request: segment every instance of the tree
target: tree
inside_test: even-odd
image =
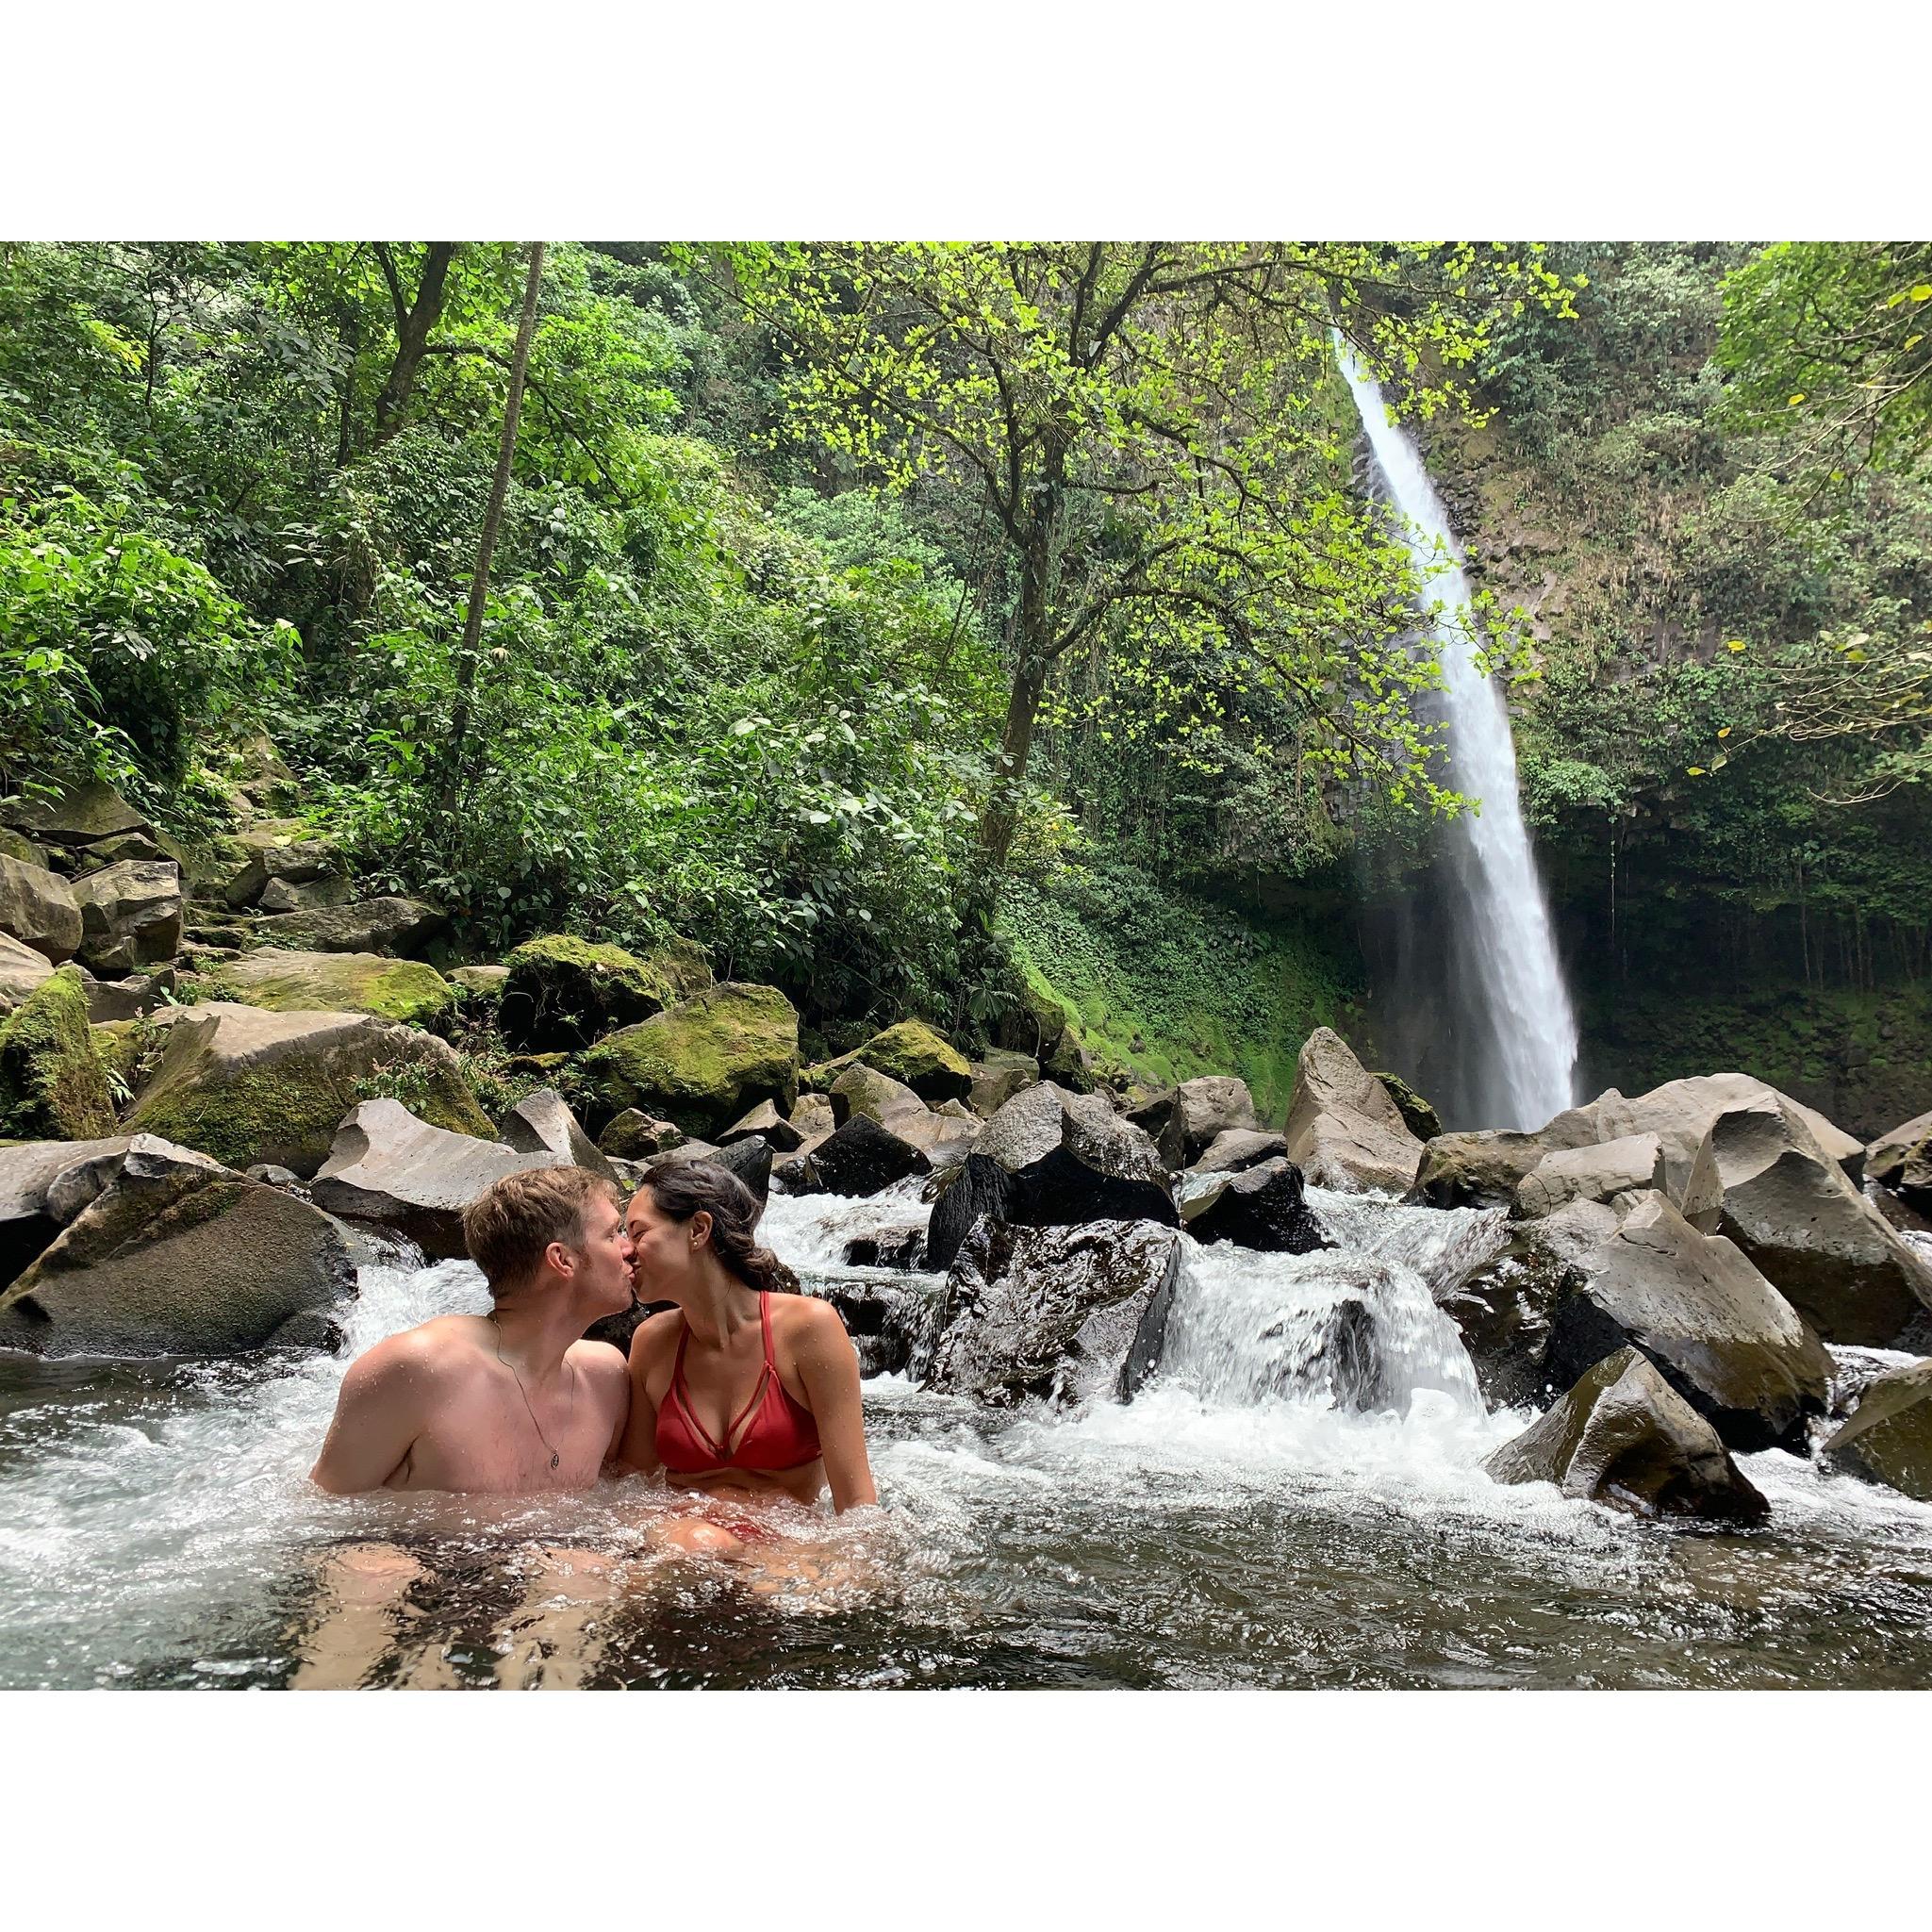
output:
[[[1340,331],[1378,372],[1402,383],[1405,408],[1424,418],[1469,400],[1461,379],[1497,315],[1565,298],[1533,250],[1520,261],[1499,248],[1270,243],[1077,243],[748,245],[718,251],[742,303],[783,340],[796,421],[867,476],[899,489],[937,471],[975,490],[1005,547],[1017,582],[1008,702],[979,843],[989,905],[1015,839],[1036,723],[1054,667],[1082,644],[1161,644],[1164,657],[1226,649],[1291,695],[1311,723],[1313,754],[1337,768],[1375,773],[1397,799],[1441,794],[1427,777],[1428,736],[1411,718],[1408,696],[1437,672],[1397,642],[1412,625],[1413,584],[1402,552],[1346,486],[1355,424],[1335,387],[1329,332]]]
[[[1739,417],[1750,427],[1774,427],[1800,421],[1808,432],[1801,458],[1840,468],[1917,462],[1932,440],[1932,242],[1785,242],[1768,248],[1724,282],[1725,318],[1716,360],[1730,377],[1730,396]]]

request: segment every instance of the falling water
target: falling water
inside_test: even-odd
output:
[[[1431,620],[1445,674],[1449,784],[1480,806],[1458,817],[1445,831],[1446,955],[1430,962],[1439,995],[1429,1007],[1453,1016],[1446,1029],[1436,1027],[1436,1063],[1447,1075],[1442,1100],[1453,1124],[1534,1128],[1570,1105],[1578,1032],[1553,939],[1547,905],[1522,818],[1511,733],[1501,692],[1476,662],[1470,590],[1447,517],[1412,438],[1390,420],[1379,387],[1338,339],[1336,351],[1419,576],[1432,585],[1439,609]]]

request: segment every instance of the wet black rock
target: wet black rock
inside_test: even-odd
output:
[[[1583,1497],[1644,1516],[1693,1516],[1723,1522],[1754,1522],[1770,1513],[1766,1500],[1737,1468],[1712,1427],[1681,1398],[1647,1359],[1634,1348],[1625,1348],[1596,1362],[1557,1404],[1526,1432],[1490,1456],[1483,1467],[1499,1483],[1553,1482],[1567,1495]]]
[[[995,1405],[1010,1405],[1032,1396],[1058,1403],[1131,1396],[1157,1364],[1179,1277],[1182,1245],[1178,1231],[1151,1221],[1098,1220],[1078,1227],[1023,1227],[984,1219],[975,1223],[950,1268],[937,1315],[930,1356],[915,1363],[928,1384]]]
[[[975,1221],[983,1215],[1006,1223],[1037,1227],[1071,1226],[1092,1221],[1145,1219],[1176,1228],[1180,1220],[1166,1166],[1146,1132],[1120,1117],[1098,1097],[1074,1095],[1054,1082],[1043,1082],[1009,1099],[986,1125],[961,1164],[960,1174],[934,1204],[928,1241],[929,1265],[949,1268]]]
[[[906,1176],[931,1171],[927,1154],[869,1115],[855,1113],[804,1158],[813,1185],[801,1191],[822,1191],[848,1197],[869,1197]]]
[[[1182,1224],[1197,1243],[1228,1242],[1255,1250],[1300,1254],[1333,1246],[1306,1204],[1300,1171],[1283,1156],[1230,1175],[1181,1205]]]

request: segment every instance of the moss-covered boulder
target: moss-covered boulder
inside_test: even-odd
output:
[[[95,1048],[80,971],[69,964],[54,972],[0,1026],[0,1138],[80,1140],[109,1135],[115,1131],[115,1109],[106,1069]]]
[[[499,965],[471,965],[454,967],[448,974],[449,981],[463,999],[480,1006],[495,1005],[500,1001],[508,979],[508,967]]]
[[[841,1076],[854,1065],[863,1065],[905,1085],[930,1104],[966,1098],[972,1091],[975,1073],[970,1064],[941,1035],[922,1021],[908,1019],[880,1032],[853,1051],[817,1065],[801,1075],[801,1084],[810,1090],[829,1093]]]
[[[638,1023],[713,983],[708,965],[691,943],[678,940],[643,958],[616,945],[595,943],[569,934],[551,934],[526,942],[510,953],[499,1012],[499,1026],[514,1045],[546,1050],[579,1050],[619,1028]]]
[[[698,994],[602,1041],[583,1061],[581,1082],[595,1114],[606,1118],[628,1107],[669,1118],[687,1133],[711,1137],[762,1099],[782,1098],[787,1109],[796,1096],[798,1074],[798,1014],[787,999],[773,987],[728,983]]]
[[[461,1062],[445,1041],[361,1013],[273,1012],[236,1003],[213,1002],[171,1014],[167,1047],[130,1115],[130,1126],[202,1150],[239,1169],[267,1162],[311,1177],[326,1159],[339,1123],[360,1100],[380,1096],[398,1098],[432,1125],[486,1139],[493,1134]]]
[[[1397,1075],[1388,1071],[1377,1071],[1370,1076],[1381,1082],[1411,1132],[1427,1143],[1444,1132],[1442,1121],[1433,1106]]]
[[[304,952],[266,948],[217,966],[205,975],[221,998],[277,1012],[359,1012],[407,1024],[432,1025],[455,1005],[455,991],[433,966],[421,962],[394,959],[372,953]]]

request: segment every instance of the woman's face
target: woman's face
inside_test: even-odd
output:
[[[702,1211],[681,1223],[659,1210],[648,1189],[640,1189],[630,1204],[626,1217],[626,1230],[634,1246],[633,1273],[635,1290],[639,1300],[680,1300],[684,1285],[693,1278],[698,1257],[709,1239],[710,1216]]]

